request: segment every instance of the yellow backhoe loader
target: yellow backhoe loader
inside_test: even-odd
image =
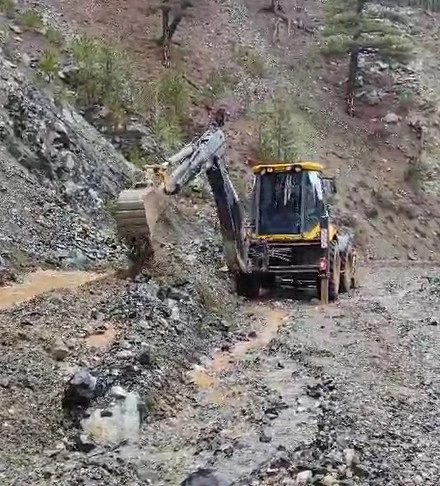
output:
[[[222,130],[224,119],[217,116],[215,121],[203,135],[169,159],[168,164],[175,167],[170,176],[166,175],[167,167],[155,167],[155,171],[163,180],[157,187],[142,183],[122,192],[116,202],[115,217],[120,237],[124,239],[138,270],[147,263],[153,253],[152,238],[155,224],[164,208],[167,196],[178,193],[180,189],[202,172],[206,174],[216,204],[223,241],[224,253],[228,268],[235,280],[237,293],[248,298],[257,297],[263,287],[269,289],[279,283],[295,287],[314,287],[323,304],[336,300],[340,292],[345,292],[355,287],[357,282],[356,257],[352,236],[335,225],[329,214],[330,209],[329,202],[336,189],[334,179],[324,177],[322,165],[315,162],[260,162],[253,166],[254,181],[251,203],[251,212],[249,220],[245,221],[242,205],[225,168],[226,145],[225,136]]]

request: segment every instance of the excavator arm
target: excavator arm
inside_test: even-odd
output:
[[[244,219],[243,208],[223,162],[214,156],[212,166],[205,172],[213,194],[217,209],[223,241],[224,253],[227,265],[230,271],[236,273],[240,272],[245,274],[247,267],[247,248],[245,243],[244,230]]]
[[[226,261],[229,269],[234,273],[246,271],[247,253],[244,236],[244,223],[243,208],[225,167],[226,143],[224,133],[221,129],[224,119],[217,114],[216,119],[205,133],[169,159],[167,164],[175,167],[169,177],[164,177],[163,187],[149,187],[145,184],[139,184],[133,188],[123,191],[116,202],[115,215],[119,234],[130,249],[136,273],[153,257],[153,229],[166,205],[166,196],[176,194],[199,174],[205,173],[211,188],[217,209],[223,241]]]

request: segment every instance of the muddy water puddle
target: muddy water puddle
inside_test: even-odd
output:
[[[311,420],[314,401],[305,396],[304,389],[307,378],[302,371],[301,365],[285,356],[264,352],[292,315],[292,307],[281,308],[269,305],[256,305],[243,309],[249,312],[249,324],[255,329],[247,341],[239,342],[227,351],[218,351],[206,362],[192,370],[190,376],[196,388],[196,407],[182,411],[177,418],[167,424],[166,436],[190,436],[176,454],[183,462],[173,465],[171,459],[165,467],[170,467],[170,475],[182,470],[182,463],[188,470],[205,463],[213,467],[223,484],[235,484],[238,479],[244,477],[276,455],[280,446],[290,450],[296,447],[300,442],[310,440],[314,431]],[[163,484],[177,484],[167,478]],[[187,444],[198,444],[195,449]],[[160,433],[164,434],[162,422]],[[221,423],[221,430],[215,427]],[[163,459],[158,458],[159,462],[164,463]]]
[[[262,322],[262,327],[249,340],[240,342],[227,351],[217,351],[209,362],[204,366],[197,366],[190,373],[191,380],[199,389],[207,391],[211,402],[217,403],[221,403],[228,399],[228,401],[239,394],[239,390],[225,390],[221,382],[221,374],[230,370],[236,362],[244,360],[249,352],[261,350],[267,346],[275,336],[283,322],[289,315],[286,309],[272,308],[265,306],[253,306],[249,310],[253,316]]]
[[[105,274],[81,271],[66,271],[44,270],[40,270],[27,275],[23,283],[18,284],[7,287],[0,288],[0,310],[4,310],[11,307],[16,304],[30,300],[43,293],[60,289],[73,289],[92,281],[103,278]]]

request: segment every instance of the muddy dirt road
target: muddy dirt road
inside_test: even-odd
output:
[[[325,309],[308,301],[293,301],[280,298],[242,304],[238,310],[239,328],[218,340],[218,350],[211,354],[207,343],[204,357],[171,386],[174,404],[152,414],[143,425],[139,440],[130,440],[111,448],[100,446],[87,453],[72,452],[59,427],[59,387],[51,392],[42,373],[35,368],[38,353],[26,354],[27,361],[5,366],[2,376],[1,413],[2,431],[0,449],[10,451],[0,463],[1,484],[49,484],[74,485],[81,477],[87,485],[116,484],[178,485],[192,471],[200,467],[211,469],[221,485],[269,484],[374,485],[436,485],[440,472],[440,420],[439,415],[440,377],[440,281],[439,266],[394,263],[385,267],[382,263],[363,268],[362,288]],[[3,357],[22,345],[8,338],[8,330],[18,326],[22,316],[41,311],[44,301],[23,303],[22,311],[4,309],[1,322]],[[43,405],[45,430],[31,435],[25,427],[37,427],[44,392],[54,410],[51,414]],[[44,319],[49,326],[57,314],[57,307],[67,304],[54,291]],[[42,368],[53,379],[65,380],[65,366],[52,361],[51,369],[43,363]],[[110,351],[114,354],[130,350],[126,339],[116,343]],[[34,408],[19,402],[23,386],[28,401],[37,396]],[[68,297],[71,314],[84,301]],[[130,319],[129,333],[136,327],[136,319]],[[88,360],[101,359],[103,354],[89,355]],[[33,383],[31,389],[25,387],[22,377]],[[20,442],[24,438],[29,446],[25,451]],[[93,291],[95,298],[107,289]],[[84,275],[76,281],[80,284],[87,279]],[[66,281],[73,285],[71,274]],[[180,340],[179,335],[167,339]]]
[[[145,432],[140,462],[158,470],[152,484],[178,484],[184,470],[199,465],[210,466],[226,484],[261,484],[301,484],[301,478],[311,477],[315,484],[376,484],[384,485],[417,484],[436,484],[439,472],[440,438],[438,411],[440,339],[437,320],[439,313],[439,289],[425,277],[434,276],[437,269],[400,266],[388,269],[377,267],[364,269],[363,289],[324,309],[307,303],[283,301],[248,304],[247,309],[255,320],[256,331],[226,351],[216,353],[213,358],[191,373],[195,389],[195,403],[175,417],[152,424]]]

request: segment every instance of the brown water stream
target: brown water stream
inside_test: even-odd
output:
[[[277,333],[278,330],[284,319],[288,317],[288,313],[285,309],[273,308],[258,305],[251,308],[252,313],[261,319],[262,323],[262,327],[254,338],[238,343],[228,351],[219,351],[215,353],[212,359],[203,367],[195,367],[190,373],[191,380],[198,388],[207,391],[210,395],[211,401],[218,403],[222,402],[228,394],[222,389],[219,376],[221,372],[229,370],[235,362],[243,360],[248,352],[251,351],[265,348]]]
[[[27,275],[23,283],[18,284],[6,287],[0,288],[0,310],[4,310],[16,304],[32,299],[41,294],[58,289],[73,289],[92,281],[102,278],[106,274],[100,274],[91,272],[79,271],[40,270]]]

